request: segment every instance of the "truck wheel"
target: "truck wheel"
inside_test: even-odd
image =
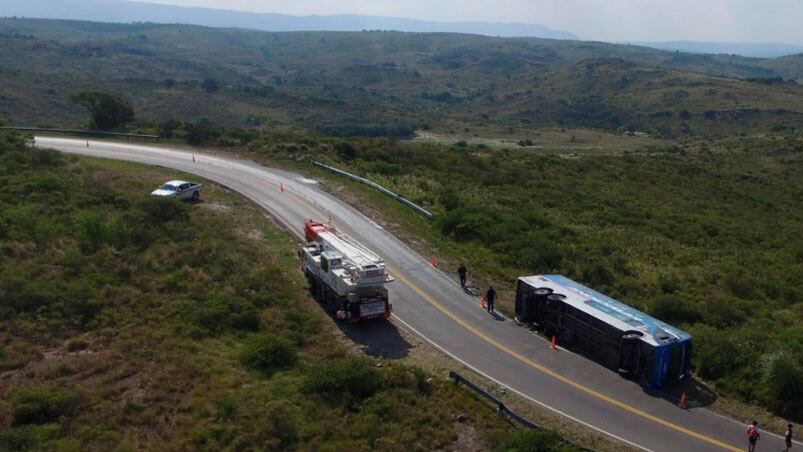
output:
[[[198,192],[197,190],[193,192],[191,199],[193,201],[198,201],[198,200],[200,197],[199,190]]]

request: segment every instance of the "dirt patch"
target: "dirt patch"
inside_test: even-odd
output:
[[[476,428],[468,422],[457,420],[454,425],[455,433],[457,437],[452,445],[451,450],[469,452],[478,452],[490,450],[484,447],[478,437]]]
[[[260,241],[264,239],[264,234],[258,229],[251,229],[246,231],[238,231],[239,234],[245,238],[252,241]]]
[[[231,207],[224,204],[218,203],[199,203],[198,206],[202,208],[221,213],[226,213],[230,211]]]

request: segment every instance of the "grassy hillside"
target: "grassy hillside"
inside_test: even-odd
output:
[[[148,189],[174,174],[168,170],[63,156],[55,152],[25,149],[20,139],[0,135],[0,336],[0,450],[290,450],[445,450],[458,443],[483,448],[527,439],[551,442],[556,450],[574,450],[548,432],[517,433],[486,404],[439,378],[432,379],[420,369],[353,355],[327,317],[305,294],[303,278],[293,270],[297,264],[292,239],[266,222],[257,208],[218,186],[207,184],[205,202],[191,205],[147,199]],[[457,415],[467,416],[464,423],[455,421]]]
[[[771,79],[782,72],[786,78],[800,77],[793,59],[761,60],[735,57],[680,54],[641,47],[589,42],[494,38],[470,35],[379,32],[349,33],[274,33],[174,25],[140,24],[131,25],[60,21],[1,19],[0,28],[0,113],[14,124],[46,124],[73,125],[85,122],[81,110],[66,100],[71,93],[83,89],[100,89],[121,95],[133,102],[140,118],[161,121],[169,119],[196,122],[204,118],[218,124],[315,131],[325,135],[381,135],[408,136],[414,128],[487,135],[556,126],[648,131],[661,138],[723,135],[739,131],[759,131],[800,126],[803,121],[803,85]]]

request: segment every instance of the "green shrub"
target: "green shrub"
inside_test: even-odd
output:
[[[269,376],[278,371],[284,369],[294,366],[298,360],[296,347],[292,342],[286,339],[279,337],[260,334],[255,334],[246,339],[245,345],[240,357],[242,364],[248,368],[261,372]]]
[[[792,417],[799,418],[803,415],[803,366],[799,357],[791,352],[785,350],[765,355],[762,360],[762,368],[763,377],[762,386],[766,391],[766,395],[773,409]]]
[[[150,197],[142,201],[139,205],[139,209],[145,213],[147,222],[154,225],[177,221],[186,221],[189,217],[189,209],[186,204],[175,199],[166,199]]]
[[[85,212],[78,215],[76,222],[76,236],[80,249],[85,253],[89,253],[94,252],[104,246],[114,246],[119,247],[125,245],[132,234],[131,228],[120,221],[115,219],[107,219],[104,215],[99,212]]]
[[[290,450],[297,441],[299,436],[299,425],[300,411],[295,404],[285,400],[274,400],[267,403],[264,414],[261,415],[257,426],[260,445],[267,450]]]
[[[507,437],[495,450],[499,452],[548,452],[569,451],[580,450],[575,447],[567,443],[556,433],[551,431],[540,429],[522,429],[514,432]]]
[[[353,144],[347,141],[343,141],[335,144],[334,146],[337,154],[339,158],[347,162],[352,160],[358,156],[358,151],[353,145]]]
[[[373,395],[383,387],[384,383],[382,374],[375,368],[370,360],[357,358],[321,364],[310,369],[303,382],[303,390],[308,393],[316,393],[333,402],[339,402],[347,404],[367,398]]]
[[[225,295],[218,295],[194,307],[196,314],[196,321],[199,326],[211,334],[221,333],[229,329],[243,331],[255,331],[259,329],[260,323],[258,309],[250,302],[237,297],[233,297]]]
[[[186,136],[186,140],[189,144],[198,145],[209,143],[222,135],[220,128],[216,127],[208,120],[204,118],[197,123],[185,124]]]
[[[705,378],[716,380],[734,374],[736,370],[754,358],[746,353],[749,348],[732,337],[723,334],[717,329],[705,326],[693,329],[692,333],[695,343],[693,358],[693,362],[698,373]]]
[[[59,438],[63,433],[60,424],[51,423],[42,425],[22,425],[7,429],[0,430],[0,451],[6,451],[10,452],[15,451],[38,450],[52,450],[47,443],[52,440]]]
[[[696,306],[677,295],[669,294],[661,294],[656,297],[652,304],[650,312],[652,315],[670,324],[691,323],[697,322],[701,319],[701,315]]]
[[[78,397],[63,391],[50,388],[30,388],[16,390],[11,395],[13,425],[40,424],[56,421],[59,417],[68,416],[74,411],[78,404]]]
[[[476,241],[480,241],[487,238],[487,233],[496,222],[500,221],[491,212],[481,208],[473,207],[457,207],[436,218],[436,226],[441,230],[443,234],[451,237],[459,242]]]

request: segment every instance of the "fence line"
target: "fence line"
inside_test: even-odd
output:
[[[37,127],[16,127],[8,126],[6,127],[0,127],[0,129],[33,132],[59,133],[98,136],[123,137],[153,139],[157,140],[161,137],[157,135],[136,134],[130,133],[117,132],[97,131],[74,129],[41,128]]]
[[[403,197],[370,180],[322,163],[317,161],[313,161],[314,165],[347,177],[364,184],[368,185],[381,192],[412,208],[430,220],[434,218],[433,214],[422,207]]]

